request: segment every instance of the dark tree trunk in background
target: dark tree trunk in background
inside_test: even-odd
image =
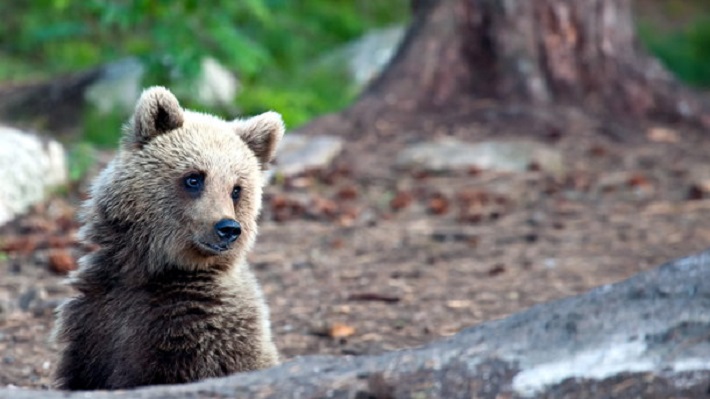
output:
[[[378,102],[380,107],[396,106],[407,110],[438,109],[459,104],[462,99],[492,99],[544,106],[554,104],[578,106],[602,115],[612,114],[630,118],[650,118],[671,121],[685,120],[710,126],[710,109],[701,98],[675,82],[659,63],[640,48],[635,36],[630,0],[413,0],[414,19],[405,40],[387,69],[363,93],[359,102]]]
[[[102,76],[102,68],[96,68],[82,72],[58,77],[47,81],[15,85],[11,84],[0,87],[0,121],[5,121],[23,127],[28,127],[46,131],[53,134],[60,134],[75,130],[81,123],[84,107],[84,92]]]

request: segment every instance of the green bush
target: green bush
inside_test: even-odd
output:
[[[158,84],[171,85],[188,82],[198,76],[201,59],[212,56],[228,68],[237,72],[244,90],[236,101],[237,106],[247,115],[271,108],[282,112],[289,127],[294,127],[319,114],[335,110],[347,104],[353,97],[353,90],[343,83],[342,73],[314,67],[314,61],[325,53],[375,27],[403,21],[408,16],[408,0],[377,1],[373,0],[222,0],[207,2],[192,0],[97,0],[77,1],[61,0],[15,1],[0,1],[0,15],[4,16],[0,29],[0,80],[20,80],[79,70],[128,56],[138,57],[148,69],[144,85]],[[86,123],[90,141],[115,142],[115,137],[103,137],[100,132],[109,130],[106,125],[96,126],[95,115],[90,114]]]
[[[647,23],[640,24],[639,31],[640,38],[653,54],[657,56],[665,66],[683,81],[692,85],[706,88],[710,87],[710,16],[697,17],[692,23],[687,24],[678,31],[669,33],[655,29]]]

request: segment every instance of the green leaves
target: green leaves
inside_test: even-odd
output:
[[[0,15],[4,16],[0,30],[0,80],[18,80],[37,77],[38,71],[47,76],[79,70],[127,57],[137,57],[147,67],[143,85],[158,84],[189,87],[199,74],[202,60],[210,56],[238,76],[243,88],[233,109],[249,114],[275,108],[284,114],[290,128],[303,123],[317,115],[335,110],[347,104],[354,95],[342,71],[325,70],[316,66],[323,55],[372,28],[404,20],[408,14],[408,0],[369,1],[349,0],[217,0],[208,2],[196,0],[39,0],[35,1],[0,1]],[[87,134],[92,142],[104,144],[115,143],[115,136],[102,137],[101,116],[86,114]],[[180,99],[189,104],[190,98]]]
[[[666,67],[682,80],[691,84],[702,87],[710,87],[710,17],[699,17],[676,32],[668,33],[660,32],[647,24],[641,24],[639,28],[639,35],[641,39]]]
[[[237,28],[226,15],[219,14],[215,14],[205,27],[206,38],[214,51],[216,58],[221,60],[234,69],[247,76],[253,75],[266,66],[266,64],[271,60],[267,49],[252,39],[243,31]]]

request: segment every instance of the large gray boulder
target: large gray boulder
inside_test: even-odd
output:
[[[710,379],[710,250],[666,265],[618,284],[601,287],[583,295],[541,305],[502,320],[485,323],[468,329],[451,338],[421,348],[364,357],[304,357],[272,369],[180,386],[160,386],[120,392],[67,393],[13,389],[0,390],[2,399],[67,398],[246,398],[520,398],[528,397],[551,398],[706,398]]]
[[[64,148],[56,141],[41,137],[13,128],[0,125],[0,173],[3,177],[3,183],[0,192],[0,225],[4,224],[17,215],[25,211],[33,204],[43,200],[52,189],[67,183],[68,179]]]

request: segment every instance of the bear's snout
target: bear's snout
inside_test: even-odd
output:
[[[230,219],[222,219],[216,223],[214,227],[217,235],[223,243],[232,243],[240,236],[241,232],[241,225],[236,220]]]

